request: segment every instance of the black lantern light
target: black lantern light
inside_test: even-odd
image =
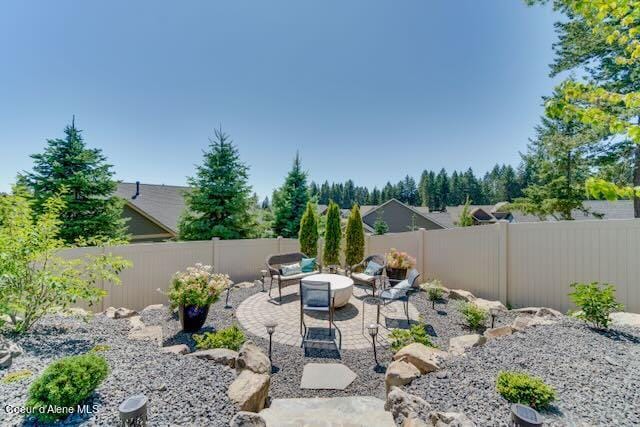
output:
[[[541,416],[537,411],[530,407],[525,405],[516,403],[511,406],[511,417],[512,425],[518,427],[534,427],[543,425],[543,420]]]
[[[267,321],[266,321],[264,325],[269,336],[269,360],[272,361],[272,337],[278,324],[275,320],[271,319]]]
[[[378,324],[371,324],[367,327],[368,331],[368,332],[372,339],[373,350],[374,354],[374,358],[376,365],[376,369],[379,365],[377,358],[376,339],[376,337],[378,333]]]

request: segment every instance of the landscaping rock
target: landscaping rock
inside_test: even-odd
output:
[[[430,405],[424,399],[408,393],[397,387],[392,387],[391,391],[388,393],[384,408],[392,414],[397,425],[402,425],[405,420],[409,418],[417,418],[416,415],[422,412],[428,412],[430,409]]]
[[[486,330],[483,335],[488,340],[509,335],[511,335],[514,331],[514,329],[510,326],[501,326],[503,327],[499,327]]]
[[[8,352],[0,352],[0,369],[7,369],[11,366],[12,362],[12,357],[10,353]]]
[[[402,423],[402,427],[430,427],[425,421],[419,418],[415,417],[410,417],[412,418],[406,418],[403,424]]]
[[[438,349],[426,346],[420,343],[412,343],[399,350],[393,357],[394,360],[398,361],[402,360],[411,364],[419,370],[421,374],[425,374],[431,372],[439,370],[441,368],[441,364],[448,358],[448,353]]]
[[[508,308],[499,301],[495,301],[487,300],[479,298],[476,298],[473,302],[476,306],[485,310],[489,312],[492,310],[499,312],[508,312]]]
[[[161,347],[163,339],[162,326],[145,326],[138,329],[133,329],[129,332],[128,337],[130,339],[137,340],[152,341]]]
[[[217,364],[227,365],[233,369],[236,365],[236,360],[238,357],[238,352],[229,349],[221,348],[215,348],[217,349],[199,350],[188,355],[202,359],[210,360]]]
[[[136,315],[137,313],[136,311],[123,307],[117,309],[113,307],[108,307],[104,313],[107,317],[114,319],[118,319],[127,318]]]
[[[512,327],[514,331],[522,331],[529,327],[540,325],[550,325],[556,323],[555,321],[546,318],[534,316],[519,316],[513,321]]]
[[[76,307],[71,307],[73,308],[68,308],[61,312],[60,314],[64,316],[70,316],[87,317],[93,314],[84,309]]]
[[[522,307],[524,308],[519,308],[510,310],[511,312],[528,314],[535,315],[541,307]]]
[[[451,426],[452,427],[474,427],[477,425],[462,413],[450,412],[432,412],[428,415],[430,426],[439,427]]]
[[[246,341],[240,349],[236,362],[236,368],[240,370],[249,370],[258,374],[271,373],[271,364],[267,355],[255,344],[251,341]]]
[[[266,422],[259,414],[250,412],[240,411],[234,416],[230,422],[229,427],[266,427]]]
[[[267,400],[270,381],[270,376],[267,374],[256,373],[249,370],[243,370],[233,383],[230,386],[227,393],[230,400],[237,404],[241,411],[258,412],[264,408]]]
[[[393,386],[400,386],[408,384],[421,375],[420,371],[412,364],[404,361],[396,360],[391,363],[387,368],[385,376],[385,383],[387,392],[389,392]]]
[[[178,355],[183,355],[189,353],[190,350],[188,346],[184,344],[180,344],[171,346],[164,347],[160,350],[165,353],[172,353]]]
[[[611,323],[616,326],[621,326],[640,327],[640,314],[625,312],[616,312],[610,314]]]
[[[477,334],[472,334],[455,337],[450,339],[449,348],[449,352],[453,355],[461,355],[465,353],[467,349],[483,345],[487,340],[484,336]]]
[[[563,317],[563,315],[560,311],[550,308],[545,307],[541,307],[536,311],[535,316],[540,317],[544,317],[559,318]]]
[[[476,298],[471,292],[464,290],[459,289],[449,290],[449,299],[454,300],[461,300],[467,302],[471,302],[475,300],[476,300]]]
[[[12,365],[13,359],[21,355],[23,352],[22,348],[17,344],[7,339],[0,336],[0,369],[7,369]]]
[[[149,305],[145,307],[142,311],[143,313],[155,310],[165,310],[167,307],[163,304],[152,304],[154,305]]]
[[[145,325],[141,319],[142,318],[138,315],[134,315],[136,316],[129,317],[128,320],[130,324],[132,329],[141,329],[145,327]]]

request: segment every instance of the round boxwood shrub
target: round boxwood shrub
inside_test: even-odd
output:
[[[26,406],[39,421],[48,422],[66,418],[69,414],[75,410],[76,406],[90,396],[106,377],[108,373],[108,366],[104,358],[94,353],[72,356],[59,359],[48,366],[40,377],[31,385]]]
[[[510,371],[503,371],[498,374],[496,385],[496,389],[508,402],[525,404],[537,409],[545,409],[555,399],[556,393],[552,387],[544,383],[540,378],[531,376],[525,373]]]

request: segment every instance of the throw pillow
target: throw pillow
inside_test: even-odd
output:
[[[316,268],[316,258],[302,258],[301,263],[301,272],[304,273],[308,273],[313,272]]]
[[[281,265],[280,269],[282,276],[288,276],[295,275],[301,273],[301,268],[300,263],[294,263],[290,264],[285,264]]]
[[[384,267],[379,264],[373,261],[369,261],[364,271],[364,274],[371,276],[373,276],[379,273],[379,271]]]

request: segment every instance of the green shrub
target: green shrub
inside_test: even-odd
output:
[[[300,251],[306,255],[313,258],[317,257],[318,251],[318,239],[317,208],[314,202],[309,201],[300,222],[299,238],[300,246]]]
[[[33,372],[29,370],[19,370],[7,374],[2,378],[2,382],[6,384],[9,384],[15,382],[20,381],[33,375]]]
[[[340,216],[340,209],[338,205],[330,201],[327,211],[323,253],[323,264],[327,266],[332,265],[339,264],[340,246],[342,235]]]
[[[346,228],[346,237],[345,260],[347,266],[351,266],[362,261],[364,257],[365,242],[363,224],[359,206],[356,202],[353,206],[349,215]]]
[[[49,365],[38,379],[30,387],[26,405],[38,420],[45,422],[50,422],[60,419],[64,419],[79,404],[92,394],[107,376],[108,372],[108,365],[102,356],[91,353],[83,355],[66,357],[58,360]],[[56,412],[42,410],[38,408],[55,408]]]
[[[427,288],[428,299],[432,302],[432,308],[435,308],[435,302],[441,300],[444,294],[444,290],[440,287],[434,284],[431,285],[431,286]]]
[[[574,304],[580,308],[581,312],[576,314],[577,317],[591,324],[597,328],[608,328],[610,321],[610,313],[623,310],[623,305],[617,302],[615,298],[615,286],[608,284],[601,284],[597,282],[593,282],[589,284],[581,283],[574,283],[569,286],[575,290],[568,295]]]
[[[467,324],[470,328],[475,330],[480,328],[484,326],[488,315],[488,312],[472,303],[462,303],[459,308],[460,313],[463,315]]]
[[[537,409],[544,409],[555,399],[556,393],[552,387],[544,383],[540,378],[531,376],[525,373],[509,371],[503,371],[498,374],[496,382],[496,389],[508,402],[525,404]]]
[[[393,329],[390,334],[391,344],[391,349],[396,352],[407,345],[415,342],[423,344],[429,347],[436,347],[432,342],[429,336],[426,332],[425,325],[421,323],[410,326],[410,329]]]
[[[245,341],[245,336],[241,329],[236,325],[232,326],[215,332],[206,332],[203,334],[197,334],[193,335],[197,348],[200,349],[227,348],[237,352]]]

